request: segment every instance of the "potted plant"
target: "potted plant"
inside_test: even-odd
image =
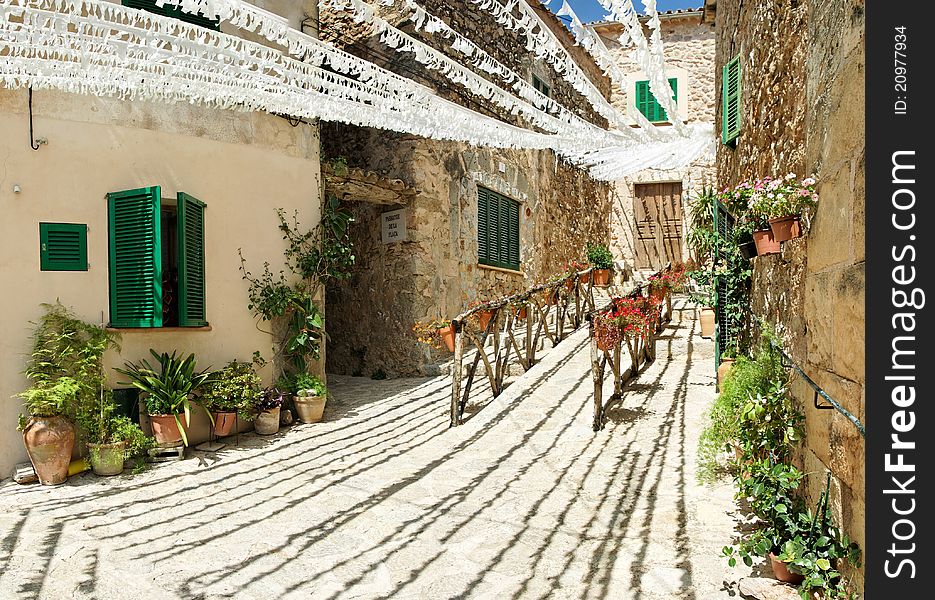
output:
[[[16,396],[23,400],[24,407],[28,416],[20,414],[18,428],[22,432],[24,444],[31,462],[42,485],[58,485],[66,481],[75,441],[75,430],[74,423],[67,415],[73,413],[77,393],[80,386],[73,378],[62,376],[53,382],[40,381],[35,385]]]
[[[305,373],[299,373],[293,378],[291,391],[294,395],[294,403],[300,420],[305,423],[316,423],[322,420],[327,398],[327,388],[319,377]]]
[[[472,313],[468,318],[471,322],[475,324],[480,331],[486,331],[489,324],[496,312],[492,309],[482,307],[488,306],[486,302],[480,300],[476,300],[471,302],[468,306],[468,309],[483,308]]]
[[[704,338],[709,338],[713,337],[715,331],[716,317],[714,306],[714,294],[713,285],[706,280],[707,273],[703,271],[697,271],[692,273],[692,277],[698,281],[698,289],[689,294],[690,299],[699,307],[700,336]]]
[[[272,386],[263,390],[261,394],[257,397],[252,410],[255,421],[255,429],[258,434],[263,435],[271,435],[279,432],[280,422],[280,411],[287,392],[280,390],[278,387]]]
[[[419,321],[413,325],[412,330],[416,335],[419,342],[436,349],[440,349],[444,346],[452,353],[454,349],[455,336],[454,327],[450,320],[431,319],[426,321]]]
[[[606,352],[615,348],[623,339],[623,332],[618,319],[613,310],[596,314],[594,318],[594,335],[599,350]]]
[[[206,410],[211,411],[215,436],[222,437],[229,435],[236,424],[238,416],[249,421],[251,417],[250,409],[256,404],[257,398],[262,393],[262,380],[251,363],[235,361],[230,362],[222,369],[213,373],[207,382],[204,393],[200,398]]]
[[[89,432],[89,437],[98,441],[88,444],[90,462],[92,470],[97,476],[112,476],[122,474],[126,459],[142,457],[153,444],[153,439],[145,435],[138,425],[125,416],[115,416],[111,413],[114,405],[110,404],[110,409],[105,412]]]
[[[773,195],[768,220],[774,239],[778,242],[787,241],[801,236],[801,228],[800,224],[801,216],[806,209],[817,204],[818,196],[815,190],[816,181],[811,177],[798,181],[795,175],[791,173],[781,180],[771,180],[767,187]]]
[[[607,247],[599,244],[588,244],[586,251],[588,261],[593,270],[594,286],[605,287],[609,285],[611,271],[613,268],[613,255]]]
[[[126,369],[114,369],[119,373],[128,377],[131,381],[121,383],[133,385],[145,393],[144,402],[147,412],[151,419],[153,431],[157,444],[164,447],[178,446],[179,442],[187,446],[188,440],[186,427],[190,427],[192,395],[201,389],[210,376],[209,370],[197,371],[194,353],[183,359],[174,351],[171,355],[166,353],[159,354],[151,348],[150,352],[159,367],[158,371],[144,358],[139,363],[125,362]],[[214,423],[210,412],[206,411],[209,418]],[[184,426],[181,420],[184,415]]]
[[[735,361],[737,352],[737,346],[736,342],[730,342],[721,354],[720,359],[720,363],[717,370],[717,389],[720,390],[727,374],[728,374]]]

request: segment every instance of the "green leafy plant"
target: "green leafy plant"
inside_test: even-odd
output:
[[[689,200],[690,212],[690,219],[686,241],[692,252],[692,262],[697,265],[704,265],[710,263],[716,244],[718,235],[714,225],[714,213],[717,196],[711,187],[705,186]]]
[[[144,401],[149,415],[174,415],[184,443],[189,443],[179,415],[184,414],[186,426],[190,425],[191,413],[191,396],[201,389],[210,376],[209,370],[197,371],[194,353],[183,359],[174,350],[171,355],[165,352],[161,354],[150,348],[150,353],[155,359],[159,369],[154,368],[147,359],[141,359],[139,363],[125,362],[126,369],[114,369],[118,372],[128,377],[130,381],[120,383],[132,385],[146,394]],[[213,419],[208,411],[208,416],[213,424]]]
[[[223,369],[213,372],[206,383],[205,390],[200,399],[207,410],[215,412],[236,412],[241,418],[249,419],[252,408],[256,403],[257,397],[262,393],[262,380],[256,372],[254,364],[245,362],[231,361]]]
[[[587,244],[586,251],[587,259],[593,269],[605,269],[609,270],[613,269],[613,255],[606,246],[598,244]]]
[[[259,413],[275,409],[282,406],[286,398],[287,392],[275,386],[271,386],[266,388],[257,396],[251,409],[254,418]]]
[[[80,386],[77,381],[70,377],[62,376],[53,381],[40,380],[37,384],[16,396],[22,399],[27,414],[33,418],[41,418],[59,416],[66,416],[73,411]],[[20,414],[18,422],[18,429],[23,432],[28,424],[29,419],[25,414]]]

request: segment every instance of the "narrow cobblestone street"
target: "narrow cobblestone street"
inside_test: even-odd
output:
[[[79,475],[60,488],[21,487],[7,481],[0,489],[0,598],[37,598],[525,598],[703,599],[731,597],[719,548],[733,538],[731,485],[699,486],[695,476],[695,449],[704,410],[714,398],[713,343],[698,336],[694,310],[676,306],[672,322],[658,342],[657,360],[628,385],[623,401],[610,409],[606,429],[592,432],[590,361],[585,330],[574,334],[459,429],[447,429],[449,378],[376,380],[334,376],[329,381],[333,395],[322,424],[295,426],[270,439],[249,434],[216,455],[200,453],[184,462],[164,465],[137,476],[107,479]]]

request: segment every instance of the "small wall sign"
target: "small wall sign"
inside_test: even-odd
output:
[[[406,209],[400,209],[398,210],[382,213],[381,217],[382,227],[382,242],[385,244],[407,241],[407,222]]]

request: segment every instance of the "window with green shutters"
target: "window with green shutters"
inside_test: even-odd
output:
[[[40,271],[88,271],[87,236],[87,225],[83,224],[59,223],[39,223],[40,251]]]
[[[635,103],[638,110],[651,122],[665,122],[669,120],[666,112],[660,105],[653,94],[651,93],[648,80],[637,81],[635,85]],[[669,83],[673,91],[673,100],[678,100],[678,87],[676,78],[670,78]]]
[[[164,203],[159,186],[108,193],[109,247],[110,322],[112,327],[160,327],[167,326],[196,327],[206,325],[205,298],[204,203],[185,193],[179,193],[175,207]]]
[[[722,143],[729,145],[735,144],[740,133],[742,124],[741,103],[741,86],[742,78],[740,56],[738,55],[727,63],[722,69]]]
[[[195,14],[186,12],[175,6],[166,4],[161,7],[156,5],[156,0],[122,0],[123,6],[140,9],[159,15],[171,17],[192,24],[214,30],[220,30],[220,21],[208,18],[200,14]]]
[[[478,264],[514,270],[520,270],[519,220],[520,203],[483,187],[478,187]]]

